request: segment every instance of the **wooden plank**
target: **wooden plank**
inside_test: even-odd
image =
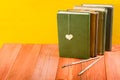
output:
[[[60,68],[64,65],[72,63],[70,62],[80,61],[80,59],[66,58],[60,58],[59,63],[58,72],[57,70],[56,80],[80,80],[80,76],[78,76],[78,74],[81,70],[81,64],[71,66],[63,68]]]
[[[94,61],[96,60],[93,60],[83,63],[67,67],[63,68],[60,67],[63,66],[63,65],[71,63],[71,62],[80,61],[80,59],[66,58],[60,58],[59,66],[58,69],[56,77],[56,80],[106,80],[106,75],[105,71],[104,58],[103,58],[94,65],[84,73],[80,76],[78,76],[78,73],[84,69],[90,64]]]
[[[6,44],[1,48],[0,53],[0,80],[6,80],[6,76],[7,76],[14,62],[15,61],[20,49],[21,49],[21,45],[17,44],[19,45],[13,44]]]
[[[76,64],[78,65],[75,65],[67,68],[69,69],[68,74],[68,80],[80,80],[81,76],[78,76],[78,74],[81,70],[82,69],[81,66],[83,65],[80,64]],[[72,58],[73,59],[69,59],[69,63],[73,62],[80,61],[80,59],[76,59]]]
[[[49,61],[49,65],[48,63],[49,68],[47,68],[46,74],[45,77],[46,75],[45,79],[42,80],[55,80],[56,75],[58,67],[59,59],[58,46],[57,48],[55,44],[55,47],[53,44],[52,48],[54,48],[54,52],[50,54]],[[40,78],[39,80],[41,80]]]
[[[120,80],[120,45],[114,45],[113,50],[112,48],[112,52],[106,52],[105,55],[106,71],[107,75],[107,80]]]
[[[120,78],[120,62],[119,64],[120,58],[120,45],[114,45],[112,52],[106,52],[104,57],[92,67],[83,74],[84,75],[78,76],[78,73],[95,60],[90,61],[80,64],[74,65],[69,67],[61,68],[63,65],[71,63],[71,62],[80,61],[80,59],[66,58],[59,58],[58,48],[57,45],[48,44],[44,45],[40,45],[36,44],[37,45],[29,44],[23,45],[17,44],[19,45],[13,44],[6,44],[8,45],[4,45],[0,50],[0,80],[56,80],[54,79],[59,80],[119,80]],[[58,63],[59,61],[59,65],[58,67]],[[106,76],[107,74],[107,78]]]
[[[106,72],[105,68],[104,57],[94,65],[82,75],[81,76],[82,78],[80,79],[85,80],[106,80]],[[96,60],[92,60],[92,61],[87,62],[85,66],[87,66],[94,61]],[[84,63],[83,62],[83,64],[84,64]]]
[[[55,80],[57,69],[59,60],[58,62],[59,58],[58,51],[58,49],[57,45],[43,45],[41,49],[37,63],[33,74],[32,76],[32,80]]]
[[[90,71],[93,70],[91,68],[89,69],[81,75],[81,80],[87,80],[90,79],[90,77],[91,75],[90,74],[91,72]],[[81,70],[85,69],[87,66],[90,65],[94,60],[92,60],[84,63],[81,63]],[[93,73],[93,72],[92,72]]]
[[[62,69],[61,67],[66,64],[68,64],[68,59],[66,58],[61,58],[60,57],[59,62],[58,66],[59,64],[56,77],[56,80],[67,80],[68,72],[68,67]]]
[[[35,65],[39,55],[41,45],[39,45],[35,44],[37,45],[27,44],[26,45],[22,45],[22,47],[19,53],[15,62],[12,67],[10,72],[9,73],[7,77],[7,80],[30,80],[33,72],[34,70]]]

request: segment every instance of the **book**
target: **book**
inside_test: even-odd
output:
[[[97,41],[98,27],[98,19],[99,13],[95,11],[91,10],[87,10],[77,9],[69,9],[66,11],[79,12],[89,12],[90,14],[90,55],[91,57],[95,57],[97,54]]]
[[[59,51],[60,57],[76,58],[82,58],[87,59],[85,58],[90,58],[90,13],[86,12],[82,13],[84,12],[78,12],[80,13],[76,12],[62,11],[58,11],[57,15],[58,31],[58,35]]]
[[[106,8],[107,9],[107,13],[106,24],[106,40],[105,44],[106,42],[105,46],[106,44],[105,49],[107,51],[111,51],[112,49],[112,33],[113,19],[113,6],[112,5],[108,5],[104,4],[105,5],[101,4],[83,4],[83,6],[94,7]]]
[[[74,9],[79,9],[90,10],[94,10],[98,12],[99,12],[99,16],[98,25],[98,34],[97,41],[98,39],[97,49],[97,53],[100,54],[104,54],[105,50],[105,45],[106,31],[106,16],[107,10],[104,8],[97,8],[89,7],[79,6],[75,6]]]

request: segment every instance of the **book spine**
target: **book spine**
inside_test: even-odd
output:
[[[111,51],[112,49],[112,33],[113,19],[113,8],[107,8],[107,12],[108,10],[107,15],[106,29],[106,45],[105,50],[107,51]]]

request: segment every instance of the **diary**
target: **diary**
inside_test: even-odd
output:
[[[95,57],[97,54],[97,41],[98,27],[98,19],[99,13],[92,10],[88,10],[76,9],[68,9],[68,11],[77,12],[89,12],[90,14],[90,55],[91,57]]]
[[[89,7],[79,6],[75,6],[74,9],[79,9],[90,10],[94,10],[98,12],[99,12],[99,16],[98,25],[98,34],[97,41],[98,39],[97,49],[97,53],[100,54],[104,54],[105,49],[105,45],[106,31],[106,16],[107,10],[104,8],[97,8]]]
[[[81,12],[77,13],[79,12],[62,11],[58,11],[57,15],[58,31],[58,35],[59,51],[60,57],[78,58],[89,58],[90,56],[90,13],[88,12]]]

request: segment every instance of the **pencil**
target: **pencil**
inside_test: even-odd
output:
[[[81,75],[85,72],[95,64],[100,60],[103,56],[101,57],[92,63],[79,73],[78,75]]]
[[[74,65],[78,64],[92,60],[100,58],[100,56],[99,56],[97,57],[96,57],[88,59],[75,62],[73,62],[70,64],[68,64],[61,67],[63,68]]]

